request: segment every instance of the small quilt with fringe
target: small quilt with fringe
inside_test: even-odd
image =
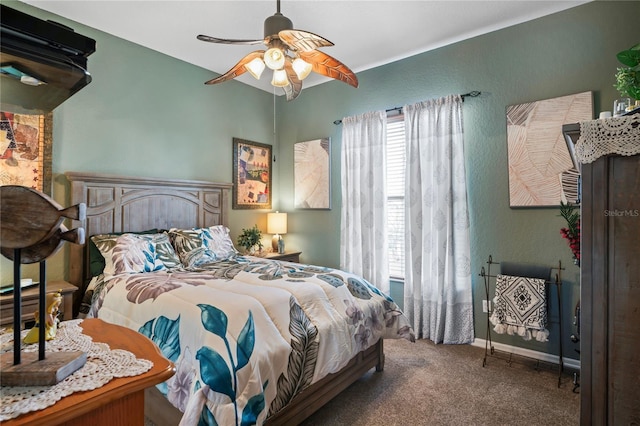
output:
[[[533,339],[543,342],[548,341],[547,318],[546,286],[544,279],[513,276],[498,274],[496,280],[496,287],[494,301],[494,309],[490,316],[490,320],[494,326],[494,330],[499,334],[519,335],[525,340]]]

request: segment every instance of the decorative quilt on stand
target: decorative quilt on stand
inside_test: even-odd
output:
[[[538,341],[544,342],[548,340],[547,319],[546,285],[544,279],[513,276],[498,274],[496,280],[496,287],[494,300],[494,309],[489,320],[495,325],[494,330],[499,334],[520,335],[525,341],[534,338]]]

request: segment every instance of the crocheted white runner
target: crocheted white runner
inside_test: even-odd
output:
[[[84,366],[57,384],[52,386],[9,387],[5,386],[0,387],[0,422],[13,418],[25,413],[43,409],[54,404],[62,398],[75,392],[92,390],[101,387],[114,378],[135,376],[143,373],[151,369],[153,365],[151,361],[140,359],[130,352],[118,349],[111,350],[107,344],[93,342],[90,336],[82,334],[81,320],[73,320],[60,322],[55,339],[46,342],[46,352],[75,351],[81,351],[87,353],[87,360]],[[8,352],[13,350],[13,332],[0,334],[0,353]],[[23,345],[23,352],[35,352],[39,349],[37,344],[29,345]]]
[[[592,162],[602,156],[610,154],[616,154],[627,156],[640,154],[640,114],[634,114],[634,115],[622,117],[615,117],[606,119],[592,120],[580,122],[581,135],[578,140],[575,149],[575,153],[579,162],[584,164]]]

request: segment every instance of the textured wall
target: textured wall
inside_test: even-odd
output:
[[[384,109],[451,94],[480,90],[483,96],[465,102],[464,110],[466,159],[472,231],[471,240],[477,337],[485,338],[487,318],[480,313],[485,291],[477,274],[490,253],[495,260],[547,264],[564,263],[565,284],[563,288],[565,355],[576,356],[568,339],[571,329],[571,312],[578,298],[579,269],[572,265],[569,248],[558,232],[564,224],[556,208],[516,209],[509,208],[505,108],[510,105],[592,90],[595,112],[610,110],[617,95],[612,86],[617,65],[616,53],[637,43],[640,2],[595,2],[359,73],[360,86],[357,90],[336,81],[305,89],[293,103],[277,98],[277,138],[273,134],[272,95],[236,82],[210,87],[202,85],[213,73],[20,3],[2,2],[42,18],[54,18],[97,40],[97,52],[89,58],[89,68],[95,81],[54,111],[53,197],[63,205],[68,204],[68,185],[63,175],[64,171],[81,171],[231,182],[231,137],[237,137],[273,144],[277,160],[274,166],[274,209],[289,212],[289,232],[285,237],[287,248],[303,250],[302,261],[336,267],[339,263],[340,179],[340,127],[333,124],[336,119],[378,109]],[[332,211],[309,211],[293,209],[293,143],[329,136],[332,140]],[[232,211],[231,224],[233,235],[255,223],[266,230],[264,211]],[[64,250],[49,262],[49,280],[66,277],[66,256]],[[557,353],[557,345],[533,343],[502,336],[494,340],[538,350]],[[0,264],[2,283],[11,282],[11,263],[3,259]],[[24,277],[37,277],[37,268],[26,268]],[[551,321],[557,321],[557,307],[552,306]],[[397,286],[393,286],[394,297],[401,299]],[[554,324],[552,340],[558,331]]]
[[[472,90],[482,91],[481,97],[468,99],[464,106],[465,149],[469,194],[476,337],[486,337],[486,316],[481,313],[484,286],[478,274],[490,254],[496,260],[554,265],[560,260],[565,264],[563,294],[563,325],[565,356],[578,358],[569,339],[574,306],[579,297],[579,269],[571,263],[571,252],[558,231],[564,224],[557,208],[511,209],[509,205],[505,111],[506,106],[587,91],[594,91],[594,111],[610,110],[617,93],[612,87],[617,65],[616,53],[637,43],[640,2],[607,2],[592,3],[455,44],[358,74],[361,86],[356,90],[337,81],[304,90],[295,102],[282,104],[279,123],[280,157],[284,164],[280,170],[280,210],[289,211],[292,235],[287,235],[288,245],[303,250],[303,261],[333,266],[339,265],[340,167],[341,128],[331,123],[336,119],[369,111],[400,106],[453,93],[466,93]],[[332,137],[333,209],[328,212],[311,212],[293,209],[292,143],[327,136]],[[552,324],[552,342],[545,344],[525,342],[520,338],[498,336],[495,340],[536,350],[557,353],[557,324]],[[552,293],[551,321],[557,322],[558,310]],[[349,58],[339,58],[347,64]]]
[[[53,147],[53,198],[65,207],[69,202],[68,184],[63,174],[67,171],[77,171],[155,177],[232,182],[232,138],[237,137],[250,140],[273,143],[272,95],[237,82],[205,87],[204,82],[213,77],[214,73],[18,2],[4,2],[5,4],[44,19],[52,19],[69,26],[79,33],[96,39],[96,52],[90,56],[88,68],[93,78],[92,82],[54,110]],[[233,211],[229,223],[235,237],[243,227],[250,227],[256,223],[266,229],[266,214],[248,210]],[[47,262],[49,279],[60,279],[66,276],[66,250],[62,250]],[[13,282],[11,263],[3,258],[0,263],[2,283]],[[25,267],[23,277],[38,277],[37,267]]]

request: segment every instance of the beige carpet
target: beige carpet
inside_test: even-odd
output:
[[[572,392],[573,384],[569,373],[563,376],[561,388],[557,388],[557,370],[537,370],[530,364],[513,362],[510,367],[504,359],[490,357],[486,367],[481,367],[485,349],[468,345],[435,345],[429,341],[421,340],[413,344],[403,340],[385,340],[386,363],[384,372],[378,373],[371,371],[303,423],[302,426],[329,425],[333,426],[420,425],[519,425],[559,425],[579,425],[579,394]]]
[[[304,422],[303,426],[324,425],[493,425],[579,425],[579,394],[573,393],[572,375],[563,376],[561,388],[557,387],[557,371],[535,370],[534,365],[513,362],[510,367],[505,359],[490,357],[486,367],[481,367],[485,349],[466,345],[435,345],[429,341],[421,340],[413,344],[403,340],[385,340],[386,363],[384,372],[376,373],[372,371]]]

